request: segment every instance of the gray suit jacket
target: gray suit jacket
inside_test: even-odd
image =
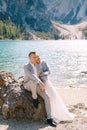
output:
[[[32,80],[37,83],[42,83],[42,82],[34,73],[32,65],[30,63],[24,66],[24,70],[25,74],[24,83],[29,82],[27,81]],[[37,66],[36,65],[36,67],[37,67]]]

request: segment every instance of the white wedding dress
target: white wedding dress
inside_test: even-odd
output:
[[[46,84],[45,82],[47,92],[50,98],[51,106],[51,115],[56,122],[59,123],[61,121],[72,121],[76,115],[75,115],[72,113],[70,113],[62,100],[55,88],[55,86],[54,88],[52,84],[49,79],[48,81],[47,79]]]

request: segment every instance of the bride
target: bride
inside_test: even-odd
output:
[[[48,76],[50,73],[49,67],[48,66],[46,62],[45,61],[41,61],[40,57],[38,55],[36,58],[36,62],[39,66],[39,77],[45,85],[46,86],[46,90],[50,98],[51,106],[51,114],[54,120],[58,123],[62,121],[71,121],[73,120],[75,116],[74,114],[69,112],[66,106],[59,95],[55,88],[55,86],[54,88],[51,82],[48,77]]]

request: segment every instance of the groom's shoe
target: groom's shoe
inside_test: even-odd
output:
[[[52,120],[54,119],[51,118],[46,120],[48,121],[47,122],[50,126],[55,127],[57,126],[57,123]]]
[[[37,99],[33,99],[33,104],[36,109],[38,109],[38,97]]]

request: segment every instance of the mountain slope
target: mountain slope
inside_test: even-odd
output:
[[[71,40],[78,39],[87,39],[87,22],[83,22],[79,24],[73,25],[59,24],[61,23],[55,22],[54,21],[52,22],[54,27],[59,33],[60,40],[61,39],[73,39]]]
[[[41,31],[48,32],[52,30],[52,25],[47,15],[47,11],[45,6],[42,0],[0,0],[0,20],[5,20],[5,22],[8,18],[9,19],[14,23],[17,25],[21,25],[27,28],[28,29],[43,32]]]
[[[48,0],[43,0],[48,10],[49,17],[54,20],[63,22],[64,23],[71,24],[75,24],[83,21],[87,21],[87,0],[56,0],[52,1],[54,0],[50,0],[46,1]]]

